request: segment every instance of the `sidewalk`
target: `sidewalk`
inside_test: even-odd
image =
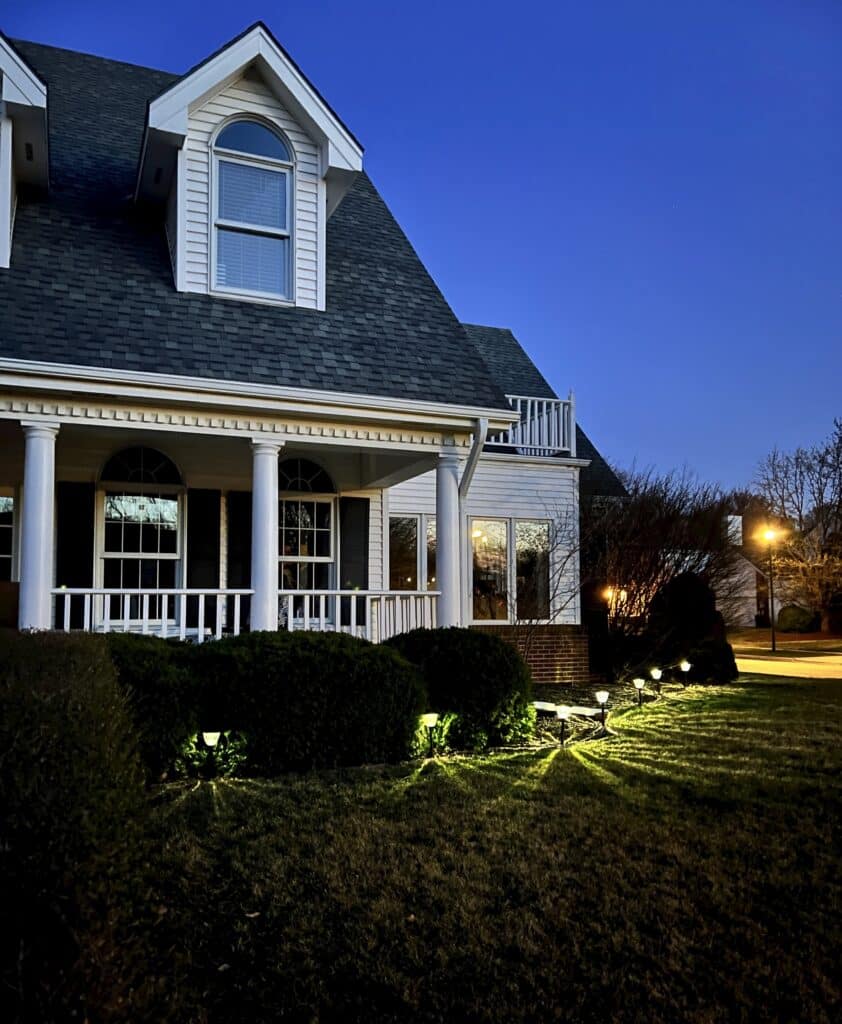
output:
[[[762,653],[759,649],[749,654],[734,650],[739,673],[781,676],[816,679],[835,679],[842,680],[842,654],[819,654],[811,655],[800,652],[779,651],[773,655],[770,650]]]

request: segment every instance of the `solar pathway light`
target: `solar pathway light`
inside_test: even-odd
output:
[[[633,684],[636,689],[638,694],[639,706],[642,706],[642,698],[643,690],[646,684],[643,678],[638,677],[633,679]]]
[[[556,706],[556,715],[560,723],[560,746],[564,747],[565,737],[565,728],[570,716],[570,708],[567,706]]]
[[[429,745],[429,756],[434,757],[434,732],[439,719],[439,714],[435,712],[426,713],[421,716],[422,724],[428,729]]]
[[[605,709],[609,696],[609,692],[602,690],[596,692],[595,696],[597,701],[600,705],[602,726],[605,727]]]
[[[215,748],[218,744],[221,734],[222,733],[218,732],[203,732],[202,735],[203,742],[210,748]]]
[[[656,686],[659,695],[661,691],[661,684],[660,682],[663,674],[661,669],[657,667],[653,667],[650,671],[650,675]]]
[[[211,779],[216,778],[217,772],[217,766],[215,758],[215,753],[222,733],[218,731],[202,731],[202,740],[207,750],[207,754],[203,771],[204,778]]]
[[[692,667],[691,663],[685,658],[679,663],[679,667],[682,673],[683,681],[683,685],[686,685],[688,674]]]

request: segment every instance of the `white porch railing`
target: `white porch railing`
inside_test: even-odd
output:
[[[510,405],[519,415],[521,419],[505,431],[489,436],[485,444],[490,447],[515,447],[520,454],[545,455],[566,453],[575,458],[575,407],[572,391],[567,400],[506,395]]]
[[[242,625],[242,599],[253,594],[251,589],[197,589],[189,588],[165,589],[58,588],[51,590],[54,601],[54,620],[56,628],[68,632],[73,628],[91,632],[136,632],[146,635],[195,640],[200,643],[210,637],[221,638],[224,632],[239,635]]]
[[[407,591],[333,590],[311,591],[280,591],[280,629],[347,632],[353,635],[379,643],[397,634],[423,627],[432,628],[436,627],[436,607],[438,592],[422,591]]]
[[[53,588],[55,628],[68,632],[75,628],[90,632],[130,632],[200,642],[227,634],[238,635],[247,623],[242,601],[255,593],[250,589],[158,589]],[[435,628],[438,592],[418,591],[325,590],[321,591],[279,591],[279,629],[344,632],[379,643],[394,635],[421,627]]]

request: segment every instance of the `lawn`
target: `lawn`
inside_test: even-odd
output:
[[[766,682],[711,689],[693,688],[610,718],[616,737],[566,749],[480,758],[439,760],[414,768],[361,770],[271,782],[222,780],[165,790],[159,808],[161,947],[175,1019],[218,1022],[550,1021],[829,1021],[839,1019],[842,815],[842,682]]]

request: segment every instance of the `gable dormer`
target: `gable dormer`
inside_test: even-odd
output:
[[[137,183],[137,198],[167,202],[166,229],[177,289],[321,310],[325,309],[326,222],[362,169],[362,148],[263,25],[257,24],[150,102]]]
[[[10,264],[11,248],[18,189],[22,185],[46,186],[48,182],[47,103],[47,90],[44,84],[0,33],[0,268],[8,268]]]

